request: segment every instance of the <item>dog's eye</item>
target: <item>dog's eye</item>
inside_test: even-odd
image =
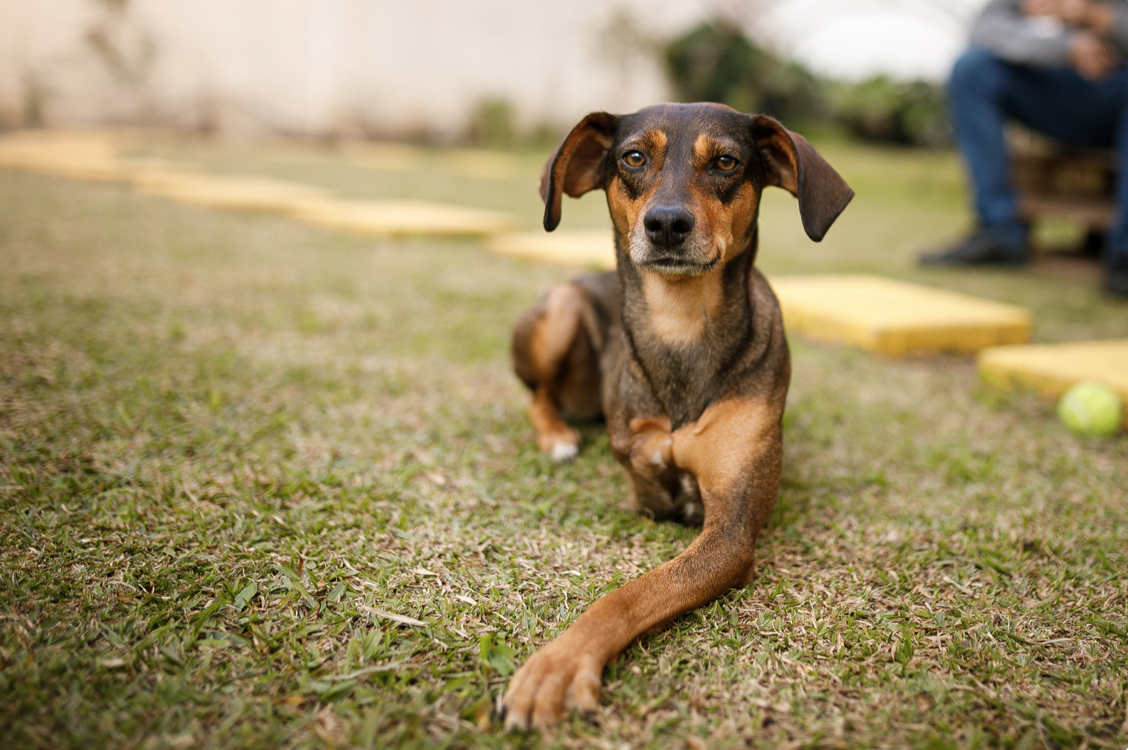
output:
[[[622,157],[623,162],[629,167],[636,168],[643,166],[647,158],[639,150],[632,150],[625,153]]]
[[[716,162],[717,167],[722,171],[728,172],[736,168],[739,162],[734,156],[725,154],[719,157]]]

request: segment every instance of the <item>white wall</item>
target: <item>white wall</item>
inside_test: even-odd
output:
[[[670,36],[719,11],[740,17],[750,27],[771,31],[783,46],[832,73],[843,54],[855,63],[881,39],[858,40],[857,16],[843,10],[846,5],[862,12],[912,11],[912,0],[842,0],[830,3],[807,0],[353,0],[129,0],[129,24],[113,25],[104,0],[0,0],[0,124],[18,122],[26,115],[29,90],[41,90],[47,123],[68,125],[136,121],[144,114],[170,124],[197,125],[206,120],[228,132],[254,132],[264,128],[306,132],[344,131],[359,124],[379,132],[424,132],[449,137],[463,131],[475,103],[496,95],[513,101],[526,127],[543,121],[564,126],[591,110],[629,111],[669,96],[655,61],[607,38],[604,32],[617,14],[652,36]],[[123,32],[124,48],[137,50],[146,37],[154,42],[157,56],[145,86],[129,86],[112,76],[85,39],[97,25]],[[950,40],[931,67],[941,69],[962,43],[958,24],[939,34]],[[919,7],[904,16],[920,28],[936,25]],[[976,6],[984,0],[951,0],[955,5]],[[910,64],[903,73],[919,74]]]
[[[525,123],[570,121],[591,109],[629,110],[667,96],[658,66],[637,55],[625,68],[598,48],[599,33],[619,6],[600,0],[571,0],[567,2],[486,0],[232,0],[133,0],[129,38],[135,48],[145,35],[155,40],[158,57],[151,75],[148,96],[161,116],[187,122],[211,115],[225,127],[253,127],[255,121],[288,130],[323,131],[360,119],[385,130],[425,129],[448,135],[462,129],[473,106],[484,97],[503,96],[515,102]],[[132,119],[144,97],[114,79],[83,39],[89,28],[112,15],[94,0],[0,0],[0,117],[18,118],[24,109],[28,82],[34,77],[47,91],[47,120],[60,123],[86,123]],[[673,32],[703,15],[701,4],[673,0],[638,2],[658,11],[658,31]]]

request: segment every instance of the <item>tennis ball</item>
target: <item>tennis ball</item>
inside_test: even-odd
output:
[[[1067,428],[1076,433],[1099,436],[1111,436],[1119,431],[1122,417],[1122,403],[1117,393],[1102,383],[1094,381],[1085,381],[1073,386],[1063,395],[1058,404],[1057,411],[1060,420]]]

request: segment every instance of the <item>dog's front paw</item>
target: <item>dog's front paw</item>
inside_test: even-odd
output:
[[[560,462],[569,462],[577,457],[581,440],[579,432],[567,426],[563,426],[558,430],[538,435],[538,445],[541,450],[550,454],[553,459]]]
[[[569,462],[575,459],[578,454],[578,445],[559,441],[553,444],[550,454],[553,459],[559,462]]]
[[[510,683],[503,702],[506,729],[547,729],[557,724],[569,710],[578,710],[586,717],[592,717],[598,709],[602,669],[603,665],[595,656],[581,652],[558,639],[539,651],[517,671]]]

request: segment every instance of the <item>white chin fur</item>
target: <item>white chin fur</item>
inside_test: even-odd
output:
[[[653,251],[648,239],[639,236],[636,232],[631,240],[629,248],[629,258],[644,271],[664,276],[695,276],[705,273],[715,267],[715,263],[696,263],[656,265],[648,260],[652,255]],[[708,254],[701,248],[697,247],[698,242],[692,241],[683,249],[687,254],[704,256]]]
[[[706,270],[704,267],[696,265],[665,265],[659,266],[653,265],[649,265],[644,268],[649,272],[664,276],[695,276],[701,274]]]

